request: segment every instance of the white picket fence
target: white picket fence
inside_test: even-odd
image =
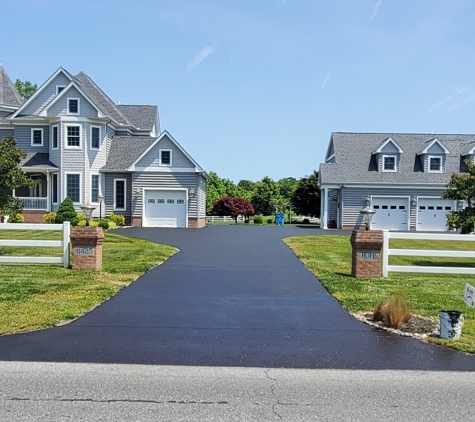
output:
[[[216,222],[217,223],[235,222],[235,218],[230,216],[206,216],[206,218],[207,222],[211,224]],[[244,218],[243,216],[239,216],[237,221],[240,222],[244,222]]]
[[[63,240],[24,240],[0,239],[0,246],[27,247],[58,247],[62,248],[62,257],[40,256],[36,257],[20,256],[0,256],[0,262],[9,263],[57,263],[62,264],[65,268],[69,267],[70,261],[70,222],[65,222],[62,224],[34,224],[14,223],[0,224],[0,231],[7,230],[33,230],[62,231],[63,235]]]
[[[389,265],[389,256],[420,256],[441,257],[464,258],[475,258],[475,251],[443,250],[389,249],[389,239],[396,239],[445,241],[475,241],[475,236],[471,235],[432,233],[400,232],[391,232],[387,230],[383,230],[382,270],[383,277],[387,277],[389,272],[435,273],[446,274],[475,274],[475,268],[466,267],[416,266]]]

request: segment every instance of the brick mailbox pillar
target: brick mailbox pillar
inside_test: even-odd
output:
[[[98,227],[73,227],[71,231],[72,257],[72,269],[93,270],[102,270],[102,246],[104,235],[102,228]]]
[[[382,231],[372,230],[354,230],[351,235],[352,253],[352,276],[356,278],[380,278],[382,274],[382,257],[383,235]]]

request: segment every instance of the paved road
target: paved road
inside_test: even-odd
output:
[[[447,370],[475,370],[475,357],[373,329],[355,320],[331,297],[281,240],[289,235],[318,233],[311,229],[237,226],[214,226],[203,230],[125,229],[123,233],[179,247],[181,251],[162,265],[150,271],[135,283],[85,316],[66,326],[24,334],[0,337],[0,361],[15,361],[158,364],[165,365],[295,368],[384,369]]]
[[[473,394],[475,382],[472,372],[373,371],[282,369],[123,365],[0,362],[0,420],[5,421],[126,421],[245,421],[371,421],[474,421]]]

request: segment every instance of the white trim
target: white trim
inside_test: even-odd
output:
[[[333,159],[334,157],[335,159],[335,153],[333,153],[325,159],[325,164],[332,164],[330,163],[328,162]]]
[[[82,148],[82,125],[78,124],[64,124],[65,130],[64,143],[64,147],[65,149],[76,150],[81,150]],[[69,146],[68,143],[68,128],[70,127],[79,127],[79,146]]]
[[[374,195],[370,195],[370,206],[374,211],[373,203],[373,199],[376,198],[384,198],[405,199],[407,202],[406,208],[407,214],[406,227],[406,231],[410,231],[410,227],[411,207],[411,198],[410,196],[402,195],[386,195],[376,194]],[[370,223],[373,224],[373,221]]]
[[[66,85],[56,85],[56,95],[59,95],[66,87]]]
[[[43,128],[31,128],[31,146],[36,147],[43,146],[44,144],[44,132]],[[34,132],[36,131],[40,131],[41,133],[41,143],[39,144],[34,143]]]
[[[60,133],[59,125],[53,125],[51,128],[51,149],[54,150],[55,150],[59,149],[60,139],[61,138]],[[54,147],[54,131],[55,127],[57,130],[57,140],[56,138],[57,145],[58,146]]]
[[[398,164],[397,159],[398,161],[398,156],[396,155],[382,155],[382,166],[381,171],[384,172],[389,172],[394,173],[392,172],[397,172]],[[385,159],[387,159],[388,158],[394,158],[394,168],[392,169],[385,169]]]
[[[439,196],[425,196],[421,195],[416,197],[416,204],[415,208],[416,222],[415,221],[416,227],[416,231],[420,230],[423,231],[423,230],[418,228],[419,222],[419,200],[422,199],[422,200],[427,199],[434,199],[444,201],[448,201],[448,199],[443,199]],[[457,201],[455,200],[451,200],[452,204],[453,211],[457,211]],[[448,228],[447,230],[444,231],[448,231]]]
[[[417,154],[418,155],[428,154],[429,153],[429,149],[436,143],[444,150],[445,154],[450,154],[450,152],[443,144],[443,143],[436,138],[430,142],[428,146],[422,151]]]
[[[401,154],[404,152],[400,146],[398,145],[396,141],[395,141],[390,137],[383,141],[383,142],[381,146],[374,152],[373,151],[373,155],[376,154],[382,153],[382,149],[389,143],[391,143],[397,148],[399,153]]]
[[[427,167],[428,173],[443,173],[443,158],[444,157],[440,156],[429,155],[427,158]],[[431,160],[433,159],[438,159],[439,161],[439,170],[431,170]]]
[[[67,97],[67,115],[80,115],[80,98],[76,97]],[[70,109],[70,101],[74,101],[75,99],[77,102],[77,112],[71,112]]]
[[[90,125],[90,132],[89,130],[90,138],[89,145],[91,150],[93,150],[97,151],[101,150],[102,143],[101,134],[101,126],[94,125]],[[93,147],[92,144],[92,137],[93,139],[92,133],[93,129],[99,129],[99,146],[97,147]]]
[[[65,197],[68,196],[72,199],[68,194],[68,175],[79,175],[79,201],[73,201],[74,204],[81,204],[83,203],[82,198],[82,173],[80,172],[65,172],[65,178],[64,182],[65,192]]]
[[[172,166],[172,149],[159,149],[159,166],[163,166],[170,167]],[[169,163],[163,163],[162,160],[162,152],[169,152]]]
[[[127,209],[127,179],[123,178],[114,178],[114,190],[113,205],[113,209],[115,210],[122,211],[126,211]],[[123,181],[124,183],[124,208],[117,208],[116,203],[116,186],[118,181]]]
[[[200,170],[199,170],[195,168],[171,168],[171,166],[163,166],[159,167],[137,167],[132,171],[141,172],[162,172],[166,173],[177,172],[183,172],[200,173]],[[111,172],[116,172],[119,170],[111,170]]]
[[[185,191],[185,213],[186,211],[185,218],[185,228],[188,228],[189,210],[188,198],[189,192],[189,188],[137,188],[141,189],[142,199],[142,227],[149,227],[144,224],[146,220],[145,211],[145,192],[148,191]]]

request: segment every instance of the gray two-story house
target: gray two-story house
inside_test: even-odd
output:
[[[466,206],[463,201],[441,199],[452,174],[464,172],[465,160],[475,161],[475,135],[453,135],[382,133],[348,133],[334,132],[331,137],[324,163],[320,164],[319,181],[321,192],[321,223],[323,228],[338,228],[351,229],[362,225],[361,209],[371,207],[375,212],[371,225],[371,229],[384,229],[404,231],[447,231],[447,214]]]
[[[125,216],[127,224],[148,227],[203,227],[205,223],[206,182],[208,175],[181,145],[166,131],[161,132],[157,105],[117,105],[83,72],[74,76],[61,67],[26,101],[22,100],[3,67],[0,64],[0,139],[10,135],[16,138],[19,147],[28,154],[20,165],[34,182],[33,187],[18,189],[13,194],[23,202],[25,221],[38,222],[46,212],[55,211],[67,195],[72,199],[78,212],[81,205],[88,203],[96,207],[94,213],[95,217],[117,214]]]

